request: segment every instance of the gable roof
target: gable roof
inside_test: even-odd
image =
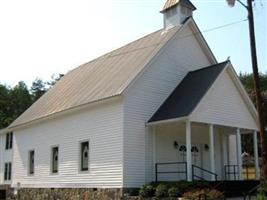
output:
[[[175,34],[181,27],[175,27],[167,31],[159,30],[129,44],[107,54],[102,56],[75,69],[66,74],[63,78],[11,124],[10,128],[24,124],[50,115],[56,113],[83,105],[121,94],[124,90],[143,69],[148,63],[159,51]]]
[[[182,3],[186,5],[194,10],[196,10],[196,7],[189,1],[191,0],[167,0],[165,4],[164,5],[164,6],[160,12],[162,13],[175,6],[179,4],[180,3]]]
[[[165,101],[147,123],[159,121],[179,118],[188,116],[196,107],[202,98],[206,93],[219,75],[227,65],[229,61],[225,62],[214,65],[194,71],[189,72],[181,82],[174,90],[171,94]]]

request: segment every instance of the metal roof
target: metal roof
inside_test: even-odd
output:
[[[164,5],[164,6],[160,12],[163,12],[175,6],[180,3],[182,3],[186,5],[194,10],[197,8],[189,1],[191,0],[167,0],[165,4]]]
[[[195,71],[189,72],[181,82],[174,90],[172,93],[160,107],[151,118],[147,123],[159,121],[174,119],[188,116],[195,108],[219,75],[222,71],[227,65],[228,61],[221,63],[200,69]]]
[[[109,53],[83,65],[73,70],[68,73],[36,102],[12,123],[9,127],[14,127],[66,110],[93,102],[121,94],[124,90],[146,66],[149,61],[153,58],[174,34],[178,31],[179,27],[175,27],[167,31],[160,30],[146,36],[129,44]]]

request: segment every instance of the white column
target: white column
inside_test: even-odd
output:
[[[215,173],[215,158],[214,143],[214,127],[213,125],[209,125],[209,138],[210,154],[210,168],[211,172]],[[213,175],[211,180],[213,180],[214,182],[215,178]]]
[[[257,133],[257,131],[254,131],[253,136],[254,150],[254,154],[255,166],[256,178],[257,180],[260,179],[260,173],[259,164],[258,149]]]
[[[189,120],[187,120],[186,123],[186,150],[187,148],[186,154],[187,170],[187,179],[188,181],[192,181],[192,166],[191,149],[191,124]]]
[[[229,138],[227,134],[222,134],[222,141],[223,157],[223,164],[224,166],[229,164],[229,146],[228,144]]]
[[[242,152],[241,137],[241,133],[239,128],[238,127],[236,133],[237,149],[237,162],[238,166],[239,178],[241,180],[243,179],[242,175],[243,175],[242,158],[241,156]]]
[[[155,172],[156,174],[155,166],[157,162],[157,152],[156,147],[157,149],[156,144],[156,133],[154,125],[151,129],[152,129],[152,134],[153,150],[153,159],[152,163],[153,161],[153,167],[152,165],[153,169],[153,174],[154,180],[156,180],[156,176]]]

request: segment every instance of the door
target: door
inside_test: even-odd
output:
[[[195,144],[191,146],[191,150],[192,164],[197,166],[202,167],[201,164],[201,149],[199,144]],[[183,144],[179,147],[179,162],[186,162],[186,146],[187,145]]]

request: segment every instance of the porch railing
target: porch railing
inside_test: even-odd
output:
[[[192,177],[193,181],[196,180],[201,180],[205,181],[207,179],[203,178],[203,175],[199,176],[201,175],[197,175],[196,171],[198,170],[199,172],[207,174],[215,178],[214,179],[216,182],[218,178],[218,175],[215,173],[200,167],[195,165],[192,165]]]
[[[254,166],[247,165],[243,165],[243,179],[246,180],[255,180],[256,178],[256,170]]]
[[[182,174],[184,176],[184,180],[188,179],[187,178],[187,163],[185,162],[166,162],[164,163],[156,163],[155,166],[155,181],[158,182],[159,180],[159,175],[162,174]],[[173,166],[170,171],[167,171],[165,167],[164,169],[166,171],[161,171],[160,167],[162,166]],[[174,167],[174,171],[173,169]]]
[[[238,165],[226,165],[224,166],[225,180],[232,180],[231,176],[232,177],[233,175],[233,180],[238,180],[239,172]]]

